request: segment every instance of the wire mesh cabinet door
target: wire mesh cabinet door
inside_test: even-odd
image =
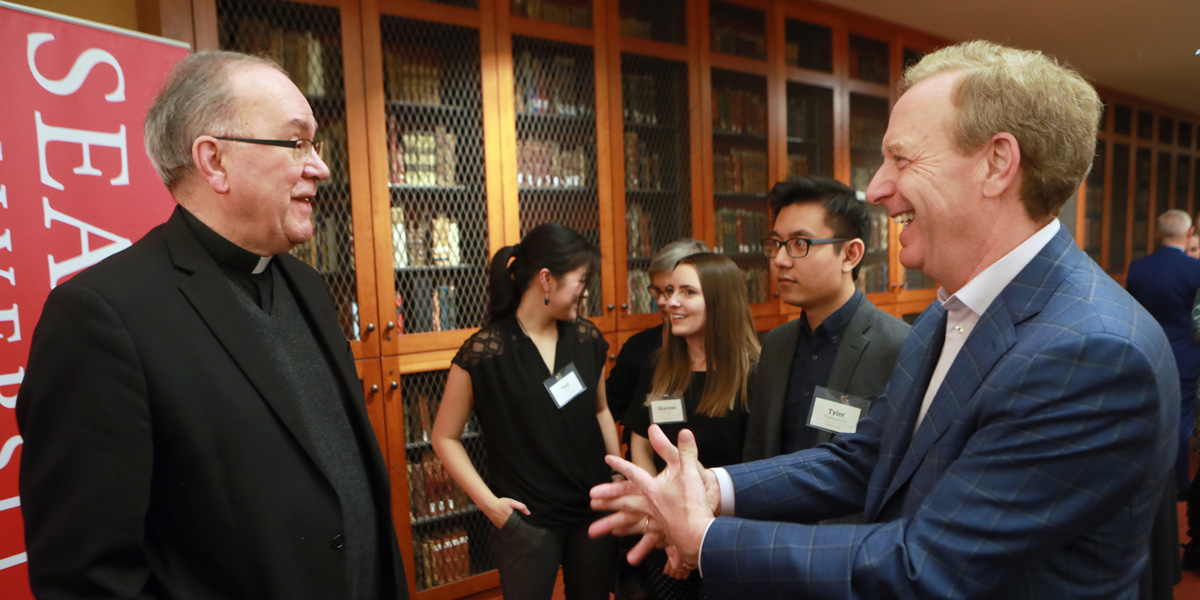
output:
[[[331,290],[341,325],[357,357],[378,356],[372,250],[369,244],[370,236],[355,236],[356,232],[370,232],[370,215],[365,172],[353,168],[365,159],[365,140],[348,137],[362,121],[361,95],[347,99],[347,90],[362,90],[362,81],[347,81],[344,31],[357,32],[360,24],[344,22],[345,13],[335,0],[323,3],[241,0],[215,0],[217,48],[267,55],[278,61],[309,101],[318,123],[317,138],[324,141],[323,159],[329,166],[331,177],[321,183],[312,201],[314,234],[310,240],[296,247],[290,252],[320,272]],[[205,47],[209,42],[201,40],[197,46]]]

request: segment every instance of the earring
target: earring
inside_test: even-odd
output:
[[[550,299],[548,295],[544,297],[544,305],[548,306],[550,303]]]

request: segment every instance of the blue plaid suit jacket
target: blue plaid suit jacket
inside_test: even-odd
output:
[[[734,482],[737,518],[718,517],[707,532],[700,559],[707,591],[712,598],[1094,598],[1108,600],[1137,597],[1137,580],[1147,561],[1147,542],[1154,511],[1173,460],[1178,401],[1178,378],[1170,349],[1159,325],[1081,251],[1063,229],[991,304],[961,350],[915,435],[913,425],[943,339],[945,312],[936,302],[917,319],[885,391],[857,433],[807,451],[727,468]],[[811,526],[800,524],[863,510],[867,524]]]

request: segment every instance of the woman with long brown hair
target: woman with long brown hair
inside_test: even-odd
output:
[[[632,432],[630,447],[632,460],[653,475],[663,467],[646,437],[650,424],[658,424],[673,444],[684,427],[694,432],[702,464],[711,467],[740,463],[747,421],[747,390],[751,373],[759,360],[760,346],[755,332],[742,271],[729,258],[713,253],[700,253],[681,259],[672,272],[666,288],[668,328],[651,377],[644,377],[635,396],[646,399],[644,405],[631,408],[624,420]],[[654,596],[662,600],[704,597],[698,573],[664,572],[666,554],[658,550],[645,559]]]

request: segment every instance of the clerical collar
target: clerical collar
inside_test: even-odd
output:
[[[181,206],[179,208],[185,221],[196,235],[201,244],[216,261],[223,266],[236,272],[251,274],[260,274],[266,269],[273,257],[262,257],[239,246],[228,240],[210,228]]]

